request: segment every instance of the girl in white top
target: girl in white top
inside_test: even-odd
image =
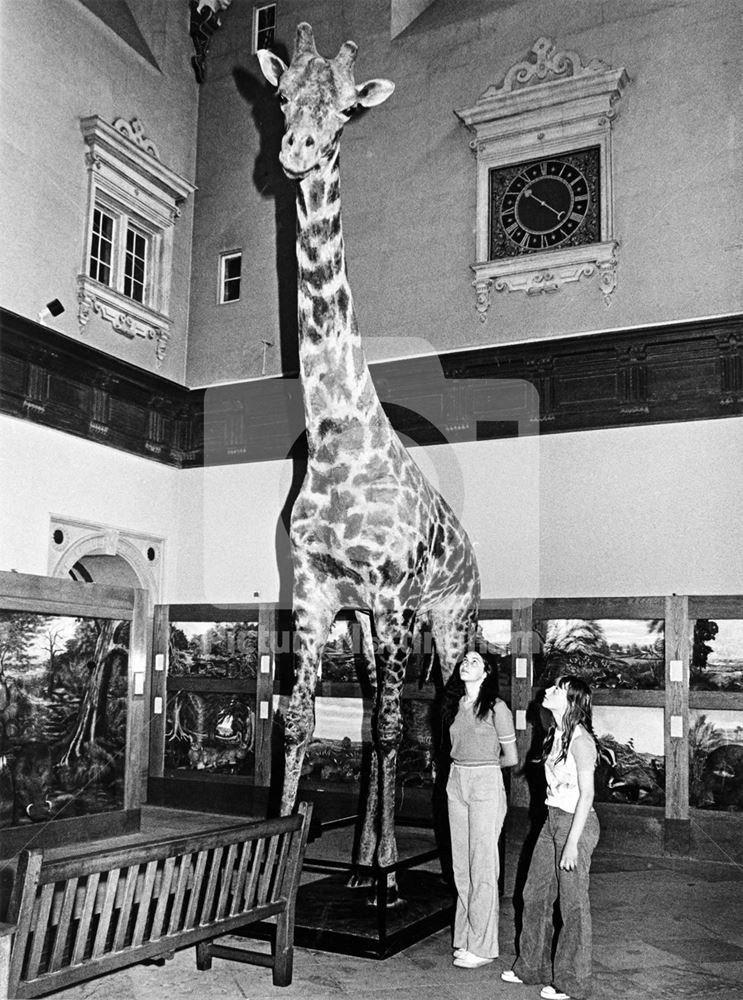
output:
[[[446,686],[442,708],[442,719],[449,729],[452,762],[447,785],[453,873],[457,892],[453,939],[453,964],[459,968],[472,969],[490,963],[498,955],[499,873],[498,840],[506,813],[506,796],[501,767],[515,765],[518,761],[514,728],[510,709],[498,696],[498,672],[490,669],[478,652],[468,652]]]
[[[599,838],[599,825],[593,805],[598,742],[592,728],[592,700],[590,688],[581,677],[562,676],[545,692],[543,706],[552,713],[553,720],[544,743],[542,756],[547,782],[547,817],[535,846],[524,891],[523,925],[519,945],[519,956],[513,968],[502,972],[502,979],[512,983],[544,984],[540,996],[546,1000],[582,1000],[590,995],[591,973],[591,916],[588,890],[591,857]],[[563,923],[552,960],[553,912],[555,897],[559,897],[560,909]]]

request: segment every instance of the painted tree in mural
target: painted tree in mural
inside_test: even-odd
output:
[[[89,757],[98,748],[106,755],[106,743],[110,741],[110,714],[113,706],[109,702],[109,693],[113,679],[125,677],[128,654],[126,642],[122,642],[121,623],[110,619],[95,621],[96,636],[94,649],[88,663],[89,673],[84,696],[80,705],[76,723],[59,762],[61,766],[69,766],[86,753]]]
[[[371,678],[376,693],[371,725],[376,745],[357,860],[362,866],[394,864],[397,859],[394,826],[396,764],[402,729],[401,698],[406,665],[416,633],[426,619],[430,623],[445,680],[475,633],[480,587],[476,560],[470,541],[449,506],[428,482],[392,428],[377,395],[363,353],[346,267],[340,208],[339,144],[343,127],[357,111],[381,104],[394,92],[391,81],[376,79],[357,85],[353,76],[357,45],[346,41],[332,60],[318,55],[310,25],[298,25],[290,66],[266,49],[257,53],[263,73],[277,89],[286,124],[279,158],[285,174],[296,182],[299,353],[308,447],[308,470],[291,514],[290,533],[294,572],[293,598],[296,662],[295,683],[285,721],[285,775],[281,810],[293,808],[305,751],[314,727],[314,695],[321,659],[334,619],[343,608],[358,611],[365,637]],[[372,650],[372,623],[375,632],[376,662]]]

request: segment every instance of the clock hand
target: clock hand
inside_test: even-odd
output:
[[[541,205],[554,213],[560,221],[566,212],[557,210],[552,206],[535,195],[530,187],[524,191],[524,197],[531,197]]]

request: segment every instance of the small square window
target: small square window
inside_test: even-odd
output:
[[[220,255],[220,294],[219,299],[220,303],[234,302],[240,299],[241,283],[242,255],[241,250]]]
[[[253,10],[253,53],[261,49],[272,49],[275,39],[276,17],[276,3],[257,5]]]

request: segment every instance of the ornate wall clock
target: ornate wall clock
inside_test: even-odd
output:
[[[556,291],[564,285],[597,275],[607,305],[616,286],[618,242],[614,232],[613,202],[612,125],[622,93],[629,82],[625,68],[612,69],[596,59],[584,65],[576,52],[557,51],[551,39],[541,37],[534,43],[527,58],[511,66],[500,85],[488,87],[472,107],[455,112],[474,135],[470,144],[477,157],[477,261],[473,264],[476,307],[482,322],[486,319],[492,291],[523,291],[530,295]]]
[[[595,148],[546,157],[490,171],[490,238],[489,259],[494,260],[563,247],[589,244],[601,241],[601,218],[599,164],[600,150]]]

